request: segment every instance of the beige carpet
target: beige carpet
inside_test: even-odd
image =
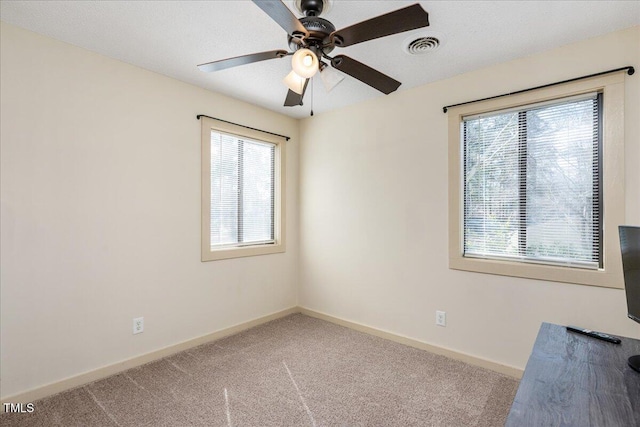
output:
[[[36,402],[33,414],[1,414],[1,426],[302,426],[502,426],[518,386],[517,380],[483,369],[299,314],[295,314],[246,331]]]

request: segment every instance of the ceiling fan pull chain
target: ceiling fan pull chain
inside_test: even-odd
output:
[[[311,85],[311,91],[310,96],[311,94],[310,106],[311,104],[310,116],[312,116],[314,115],[313,110],[313,101],[314,85],[314,81],[312,77],[310,81]]]

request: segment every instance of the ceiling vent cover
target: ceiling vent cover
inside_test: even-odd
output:
[[[429,36],[424,36],[410,41],[405,45],[405,50],[408,54],[415,55],[425,54],[432,51],[436,50],[440,45],[440,41],[437,37]]]

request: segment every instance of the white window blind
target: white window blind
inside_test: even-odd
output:
[[[275,144],[241,138],[234,135],[211,131],[211,178],[210,243],[212,249],[227,246],[242,246],[274,243],[275,155]]]
[[[494,258],[589,268],[602,268],[602,252],[601,141],[601,94],[594,93],[550,102],[475,116],[464,117],[461,126],[464,162],[464,257]]]

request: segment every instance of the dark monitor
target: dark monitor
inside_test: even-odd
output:
[[[619,232],[626,297],[628,309],[628,317],[640,324],[640,227],[636,226],[619,226]],[[629,358],[629,365],[635,370],[640,372],[640,355],[636,355]]]

